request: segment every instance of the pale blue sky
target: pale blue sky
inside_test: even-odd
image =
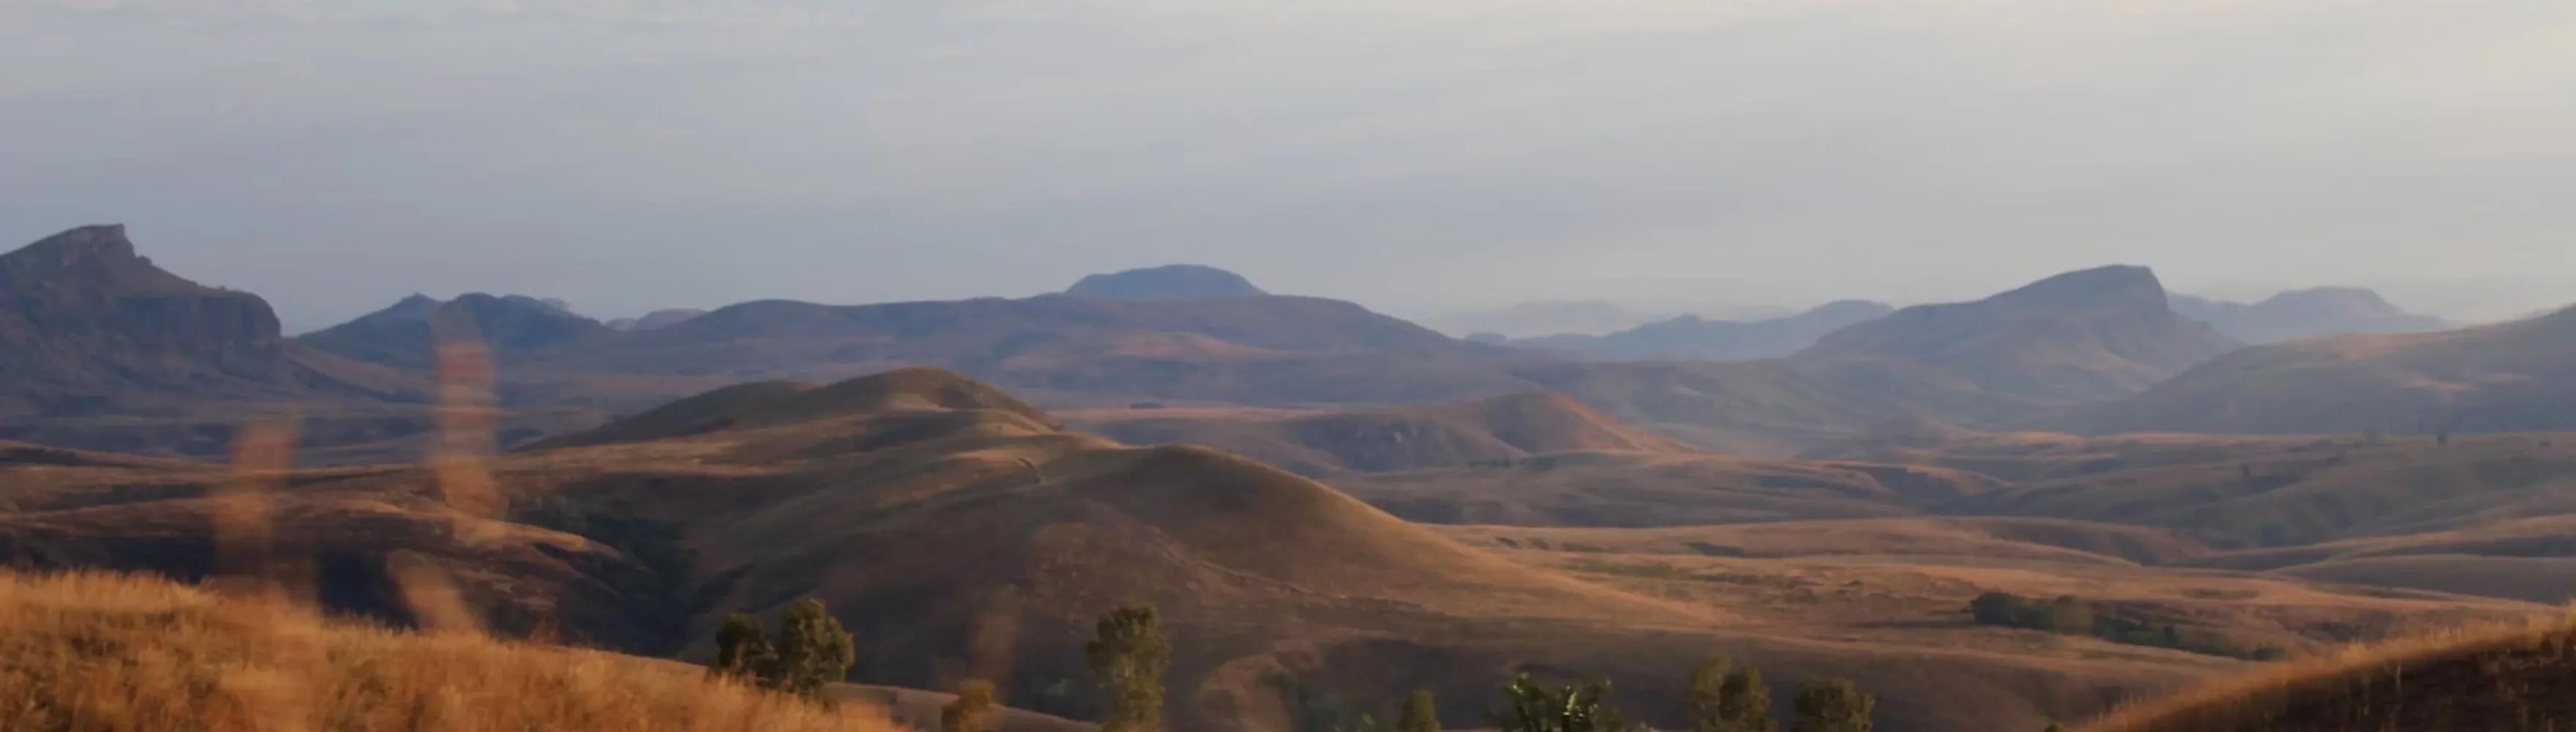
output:
[[[2576,262],[2576,4],[2537,2],[1663,2],[1058,0],[863,3],[784,0],[619,1],[0,0],[0,238],[24,241],[82,222],[123,221],[156,260],[200,280],[262,292],[298,327],[335,322],[409,293],[484,290],[563,297],[603,317],[772,296],[838,302],[1028,294],[1060,288],[1083,273],[1184,260],[1232,268],[1273,290],[1348,298],[1407,316],[1536,299],[1606,298],[1657,304],[1805,304],[1849,295],[1902,302],[1971,297],[2062,270],[2116,262],[2153,265],[2176,287],[2232,295],[2333,282],[2381,286],[2402,303],[2478,317],[2553,305]]]

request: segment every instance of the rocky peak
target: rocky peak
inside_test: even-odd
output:
[[[77,227],[38,241],[0,258],[0,287],[11,290],[94,287],[117,291],[165,294],[193,294],[212,290],[167,272],[138,255],[122,224]]]

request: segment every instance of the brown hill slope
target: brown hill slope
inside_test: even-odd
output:
[[[1620,423],[1564,395],[1551,392],[1527,392],[1473,401],[1340,409],[1150,408],[1079,410],[1065,415],[1072,426],[1131,444],[1200,444],[1253,458],[1309,476],[1348,471],[1371,472],[1457,465],[1568,451],[1689,452],[1681,443]]]
[[[2469,628],[2347,651],[2343,654],[2268,668],[2125,710],[2082,728],[2088,732],[2340,732],[2346,730],[2469,730],[2509,732],[2560,730],[2576,725],[2576,626],[2558,620],[2527,625]]]
[[[2160,431],[2227,433],[2356,433],[2375,430],[2402,433],[2534,431],[2576,429],[2576,344],[2576,307],[2553,314],[2519,322],[2432,333],[2353,335],[2290,342],[2249,349],[2193,369],[2133,397],[2086,410],[2064,421],[2067,426],[2091,432]]]
[[[468,635],[414,635],[367,625],[327,622],[291,605],[214,594],[154,578],[87,573],[47,576],[0,573],[0,710],[0,728],[23,732],[186,730],[221,732],[318,729],[376,732],[482,729],[894,732],[882,711],[854,705],[830,712],[789,698],[707,679],[702,669],[599,652],[491,641]]]
[[[1791,359],[1802,368],[1846,384],[1863,385],[1948,418],[1983,422],[2007,417],[2030,404],[2073,403],[2128,395],[2239,346],[2204,324],[2176,315],[2168,306],[2164,290],[2152,272],[2142,267],[2108,267],[2059,275],[1976,302],[1913,307],[1829,334]]]
[[[1737,627],[1711,606],[1641,596],[1462,545],[1308,480],[1202,448],[1132,448],[1058,430],[1005,402],[950,399],[988,391],[958,376],[916,370],[828,388],[879,407],[786,415],[756,398],[706,401],[727,424],[676,418],[677,431],[620,425],[562,448],[504,455],[488,462],[490,495],[458,471],[381,467],[289,471],[272,493],[280,557],[312,557],[321,601],[400,622],[409,617],[384,601],[394,564],[440,566],[484,625],[513,635],[548,627],[572,642],[640,650],[697,652],[724,612],[766,610],[804,594],[825,598],[862,641],[855,679],[934,689],[968,675],[996,679],[1014,704],[1078,719],[1098,711],[1078,652],[1094,618],[1116,604],[1143,600],[1161,606],[1174,649],[1172,711],[1177,727],[1217,731],[1284,727],[1278,680],[1288,675],[1371,707],[1390,707],[1400,689],[1434,688],[1452,724],[1481,718],[1496,682],[1518,672],[1613,674],[1636,709],[1658,719],[1674,717],[1686,669],[1711,652],[1759,661],[1783,686],[1807,676],[1850,676],[1880,695],[1895,732],[2039,721],[2099,711],[2112,697],[2166,688],[2233,662],[2167,652],[2097,654],[1908,644],[1889,634],[1856,641],[1795,625],[1776,632]],[[0,493],[20,509],[0,517],[0,560],[43,566],[117,566],[202,574],[222,553],[211,532],[228,474],[134,466],[0,468]],[[608,435],[673,435],[639,441],[604,440]]]

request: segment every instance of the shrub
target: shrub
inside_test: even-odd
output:
[[[1795,716],[1791,732],[1871,732],[1873,725],[1874,698],[1862,693],[1849,681],[1840,679],[1807,681],[1795,701]]]
[[[1095,677],[1109,695],[1109,709],[1100,726],[1101,732],[1159,732],[1162,728],[1163,676],[1169,665],[1169,648],[1160,632],[1157,612],[1152,606],[1132,605],[1118,608],[1101,619],[1096,626],[1096,638],[1085,646],[1086,661]]]
[[[818,599],[806,598],[793,603],[782,616],[775,640],[764,633],[757,619],[743,614],[730,615],[717,634],[718,652],[711,674],[751,680],[757,686],[819,702],[825,701],[823,690],[827,684],[843,680],[855,660],[854,639]]]
[[[1588,684],[1551,689],[1536,683],[1528,674],[1523,674],[1503,689],[1508,707],[1493,717],[1501,732],[1643,732],[1645,728],[1625,722],[1610,702],[1611,684],[1606,680],[1597,680]]]
[[[941,708],[940,732],[983,732],[987,727],[987,720],[994,705],[994,687],[990,682],[979,680],[970,680],[959,684],[956,699]]]
[[[1416,690],[1410,696],[1398,719],[1395,732],[1440,732],[1442,728],[1438,719],[1436,704],[1433,694],[1427,690]]]
[[[1747,667],[1728,675],[1722,687],[1718,715],[1720,732],[1773,732],[1777,726],[1772,714],[1769,689],[1758,669]]]

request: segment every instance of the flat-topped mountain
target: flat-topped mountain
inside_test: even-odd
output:
[[[1901,401],[1917,401],[1951,414],[1980,411],[1961,407],[1979,402],[2066,403],[2124,397],[2240,346],[2207,325],[2173,313],[2155,274],[2143,267],[2115,266],[2062,274],[1976,302],[1909,307],[1883,318],[1836,331],[1790,359],[1801,368],[1848,384],[1880,384]]]
[[[158,402],[221,399],[285,399],[320,395],[353,396],[373,393],[348,379],[350,370],[296,349],[281,337],[279,322],[271,307],[257,295],[203,286],[162,269],[138,254],[122,225],[77,227],[0,256],[0,411],[74,416]]]
[[[1815,344],[1819,338],[1834,331],[1889,315],[1894,309],[1882,303],[1850,300],[1833,302],[1789,317],[1752,321],[1707,320],[1691,314],[1605,335],[1560,335],[1510,341],[1512,345],[1557,351],[1591,358],[1614,359],[1639,359],[1662,358],[1714,360],[1746,360],[1785,357]]]
[[[1224,270],[1201,265],[1175,264],[1158,267],[1135,269],[1114,273],[1090,275],[1079,281],[1064,293],[1069,296],[1128,300],[1185,300],[1238,297],[1254,297],[1268,294],[1240,275]]]
[[[2325,287],[2279,293],[2258,303],[2246,304],[2175,295],[2170,298],[2174,310],[2182,315],[2211,324],[2223,334],[2248,343],[2260,344],[2320,336],[2353,333],[2432,331],[2452,327],[2444,319],[2403,310],[2367,288]]]

